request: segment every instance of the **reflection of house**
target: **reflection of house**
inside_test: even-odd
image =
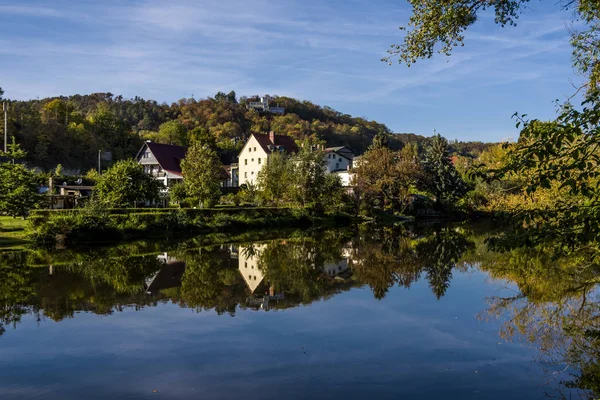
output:
[[[145,279],[146,292],[149,294],[157,294],[162,290],[180,286],[182,277],[185,271],[185,263],[177,260],[172,257],[170,257],[165,253],[157,258],[165,264],[156,274]]]
[[[298,148],[293,138],[285,135],[275,135],[273,131],[268,134],[252,134],[246,143],[239,155],[239,181],[240,185],[248,183],[255,183],[258,173],[267,162],[270,156],[274,153],[278,153],[292,154],[298,152]]]
[[[264,276],[258,265],[260,258],[260,254],[266,245],[254,245],[249,247],[239,246],[238,259],[239,271],[251,292],[254,293],[263,280]]]
[[[349,269],[349,264],[347,258],[343,258],[337,262],[333,262],[327,263],[323,266],[323,272],[327,274],[328,276],[333,277],[337,276]]]

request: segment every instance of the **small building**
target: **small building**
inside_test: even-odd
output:
[[[58,185],[57,187],[59,190],[61,196],[72,196],[81,198],[82,197],[87,197],[91,196],[93,190],[93,186],[68,185]]]
[[[187,148],[181,146],[156,143],[150,141],[146,141],[138,152],[136,156],[137,161],[144,166],[144,171],[158,180],[162,182],[166,189],[183,180],[181,169],[181,161],[184,159],[187,152]]]
[[[283,107],[275,106],[269,106],[272,99],[269,95],[264,95],[266,96],[260,98],[260,101],[247,102],[247,109],[251,109],[260,112],[268,112],[274,114],[282,115],[285,113],[285,109]]]
[[[298,147],[292,137],[284,135],[275,135],[272,131],[268,134],[252,134],[239,154],[239,185],[250,183],[255,184],[258,173],[267,162],[270,156],[275,153],[295,154],[299,151]]]

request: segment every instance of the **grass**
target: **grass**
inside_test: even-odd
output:
[[[29,242],[26,238],[28,231],[28,226],[27,221],[20,218],[14,218],[6,216],[0,216],[0,248],[14,248]]]

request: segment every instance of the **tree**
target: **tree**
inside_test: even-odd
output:
[[[387,147],[389,146],[389,142],[388,135],[380,132],[381,133],[377,133],[373,139],[373,140],[370,147],[372,149],[377,149]]]
[[[14,136],[6,154],[12,161],[8,161],[0,163],[0,212],[15,217],[19,216],[23,217],[27,215],[30,209],[35,208],[41,200],[34,173],[21,164],[15,164],[13,160],[24,158],[26,155],[15,142]]]
[[[160,125],[158,133],[158,138],[159,142],[169,144],[184,146],[188,145],[187,129],[182,123],[177,120],[173,120],[164,123]]]
[[[122,160],[117,162],[102,175],[100,176],[94,190],[94,195],[100,204],[106,207],[113,208],[122,208],[134,206],[140,203],[153,202],[159,199],[161,183],[146,173],[142,165],[133,160]]]
[[[63,169],[61,164],[57,164],[57,165],[55,169],[55,176],[60,177],[62,175]]]
[[[257,178],[257,185],[263,199],[268,202],[277,204],[287,201],[288,189],[290,184],[291,166],[288,158],[285,154],[279,153],[273,153],[268,159],[266,163],[259,172]]]
[[[221,194],[221,183],[223,179],[224,170],[217,154],[214,150],[196,140],[188,150],[186,157],[181,164],[182,172],[187,194],[202,205],[210,207],[218,202]]]
[[[429,189],[436,197],[441,202],[448,204],[459,199],[466,193],[468,189],[466,184],[454,166],[450,158],[448,150],[448,143],[440,134],[434,136],[429,145],[425,150],[425,157],[424,166],[425,170],[429,175],[429,180],[430,184]]]
[[[361,201],[368,210],[379,208],[402,212],[405,210],[407,197],[412,189],[422,186],[424,179],[424,172],[418,160],[409,152],[397,152],[385,147],[378,147],[369,149],[361,158],[361,162],[355,169],[355,186],[357,193],[361,196]]]
[[[407,31],[401,44],[394,44],[388,51],[389,55],[381,60],[391,64],[394,59],[409,66],[419,59],[430,58],[436,51],[449,56],[455,47],[464,45],[464,31],[476,22],[480,14],[490,9],[495,13],[495,23],[503,26],[510,25],[515,26],[520,14],[532,10],[527,7],[530,0],[408,0],[412,6],[412,14],[407,25],[400,28]],[[595,0],[579,0],[575,1],[565,0],[561,6],[567,9],[573,8],[574,14],[573,19],[583,21],[584,31],[571,30],[574,66],[578,71],[588,77],[590,89],[596,88],[600,78],[599,48],[600,40],[600,4]]]
[[[308,204],[317,202],[321,200],[326,181],[326,174],[325,170],[326,162],[323,151],[318,150],[314,151],[306,146],[304,146],[301,151],[290,160],[290,179],[288,184],[291,198],[296,199],[304,206]]]

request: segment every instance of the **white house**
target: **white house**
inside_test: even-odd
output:
[[[267,162],[270,156],[274,153],[279,152],[289,154],[298,153],[298,148],[292,137],[284,135],[275,135],[273,131],[268,134],[252,134],[246,143],[239,155],[239,185],[250,183],[255,184],[258,173]]]
[[[183,182],[183,177],[181,169],[181,161],[186,158],[187,148],[181,146],[166,144],[162,144],[149,141],[146,141],[138,152],[136,158],[138,162],[144,166],[144,171],[154,177],[161,182],[167,190],[176,183]],[[236,163],[232,163],[224,165],[222,187],[238,187],[238,167]],[[224,164],[227,162],[222,155],[221,160]]]
[[[324,155],[326,163],[326,172],[331,173],[337,171],[347,171],[352,167],[352,163],[354,155],[349,149],[344,146],[340,146],[338,147],[330,147],[325,149],[325,155]]]
[[[143,144],[136,157],[137,161],[144,166],[144,171],[159,180],[167,188],[178,182],[182,182],[183,178],[181,170],[181,161],[184,159],[188,149],[180,146],[156,143],[148,141]]]
[[[260,98],[260,101],[252,102],[248,102],[247,108],[255,110],[259,112],[267,112],[275,114],[283,115],[285,113],[285,109],[283,107],[275,106],[270,106],[271,97],[268,95],[264,95],[266,96]]]

